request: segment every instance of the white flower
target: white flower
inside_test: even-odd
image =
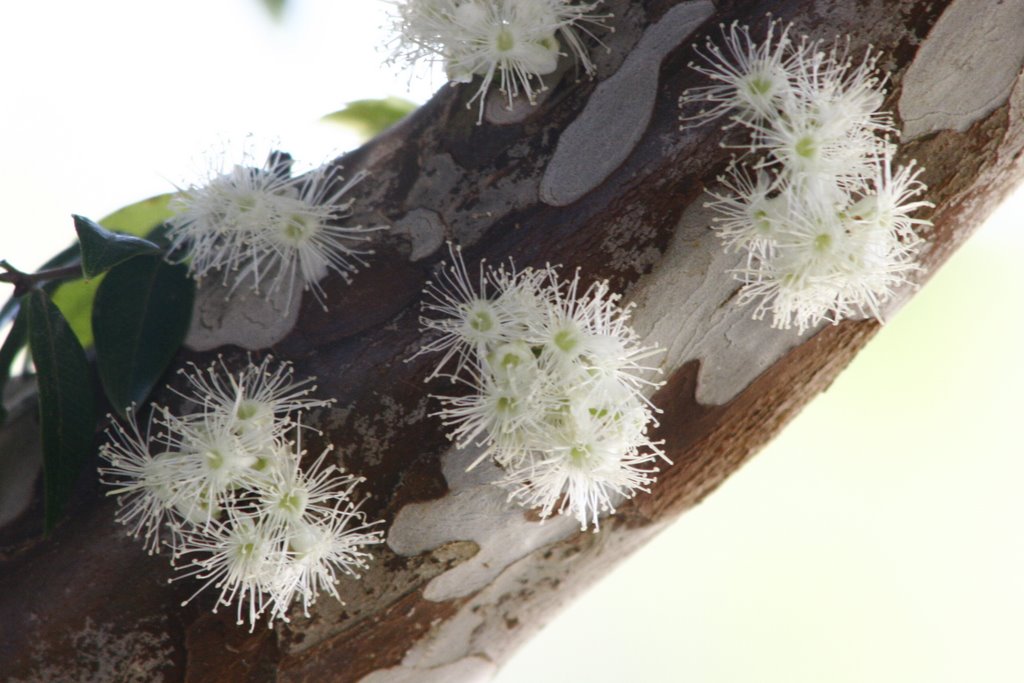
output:
[[[804,39],[796,46],[787,38],[788,26],[776,37],[779,24],[770,21],[765,41],[756,45],[746,28],[733,25],[723,35],[729,54],[710,43],[703,54],[708,65],[694,67],[716,83],[690,90],[680,99],[684,106],[705,99],[715,106],[682,118],[687,126],[732,112],[732,121],[749,131],[746,142],[728,144],[749,154],[735,161],[706,206],[716,210],[715,227],[727,251],[746,252],[746,264],[734,272],[745,284],[736,301],[754,304],[753,318],[770,316],[774,327],[795,328],[801,333],[825,320],[834,323],[857,314],[882,318],[881,307],[918,267],[915,260],[923,242],[917,232],[930,222],[910,215],[932,204],[916,198],[926,190],[913,163],[893,171],[894,144],[886,137],[894,132],[890,114],[881,111],[885,78],[878,73],[879,54],[869,49],[860,61],[851,58],[848,38],[826,51]]]
[[[643,344],[628,324],[629,307],[622,308],[604,281],[582,290],[580,274],[564,282],[553,267],[517,271],[512,267],[486,270],[481,263],[478,287],[470,284],[460,250],[451,249],[453,264],[441,268],[443,284],[429,284],[423,308],[434,316],[420,319],[424,330],[442,333],[441,338],[428,343],[420,350],[445,353],[433,377],[455,356],[459,357],[452,379],[464,392],[442,397],[438,414],[458,447],[479,446],[482,453],[467,469],[490,457],[507,472],[497,483],[511,489],[511,498],[526,506],[539,508],[542,518],[557,513],[573,515],[585,527],[598,525],[598,515],[613,511],[615,500],[633,495],[653,481],[653,460],[666,457],[646,434],[655,412],[643,392],[660,385],[645,377],[656,369],[641,362],[659,350]],[[472,323],[481,311],[487,311],[487,335]]]
[[[754,255],[764,255],[771,248],[776,230],[788,212],[785,198],[778,196],[779,189],[765,170],[758,170],[753,174],[743,166],[734,163],[730,166],[729,173],[718,178],[723,190],[707,192],[714,199],[704,204],[719,214],[713,218],[716,231],[723,242],[726,251],[746,251]]]
[[[585,24],[599,25],[611,15],[594,13],[600,2],[572,3],[568,0],[407,0],[397,5],[395,24],[400,43],[396,54],[414,62],[423,58],[442,61],[451,82],[468,83],[476,76],[481,76],[481,84],[468,105],[480,99],[480,119],[482,121],[485,95],[496,78],[510,109],[520,92],[533,104],[537,93],[545,88],[539,77],[555,72],[564,45],[571,52],[587,74],[592,75],[594,68],[579,32],[591,35]]]
[[[597,531],[601,513],[613,513],[617,499],[631,498],[638,491],[648,491],[658,467],[652,465],[657,457],[667,459],[657,446],[647,439],[645,433],[650,416],[643,404],[634,398],[628,398],[623,402],[616,402],[612,412],[607,408],[597,409],[585,405],[582,409],[570,403],[569,415],[547,434],[547,448],[530,461],[510,470],[501,484],[511,489],[510,495],[528,507],[539,508],[541,517],[547,517],[556,512],[574,516],[584,530],[591,524]]]
[[[739,297],[739,303],[758,302],[753,317],[760,318],[771,311],[773,326],[786,329],[795,325],[800,333],[824,320],[834,322],[858,314],[881,318],[880,306],[907,278],[909,273],[919,269],[914,260],[922,242],[911,230],[901,231],[895,226],[906,223],[890,211],[879,212],[879,195],[869,195],[850,208],[812,201],[803,194],[786,198],[787,214],[773,234],[770,254],[752,256],[749,267],[738,272],[746,284]],[[903,181],[910,176],[901,172],[899,176]]]
[[[282,434],[296,424],[294,416],[297,412],[330,405],[335,401],[313,398],[309,395],[317,389],[311,378],[295,381],[293,366],[287,362],[277,362],[269,354],[258,365],[250,362],[237,374],[229,371],[221,355],[204,370],[192,363],[177,372],[188,382],[190,390],[186,393],[175,391],[182,397],[202,407],[202,420],[211,413],[219,415],[229,422],[229,428],[240,436],[266,442],[279,438]]]
[[[173,454],[158,451],[155,455],[151,451],[155,441],[151,434],[152,422],[148,422],[144,433],[140,429],[133,409],[128,412],[127,428],[108,415],[112,423],[107,433],[110,440],[101,446],[98,453],[109,465],[98,469],[104,484],[115,487],[106,494],[118,496],[117,521],[129,528],[128,534],[136,538],[142,537],[148,554],[158,553],[162,545],[161,533],[166,523],[174,519],[175,513],[173,502],[176,496],[176,480],[173,464]]]
[[[245,623],[242,614],[246,613],[251,630],[272,599],[266,588],[285,559],[285,540],[274,528],[247,514],[230,511],[225,522],[214,521],[203,527],[183,531],[184,541],[177,556],[191,560],[189,566],[171,580],[177,580],[188,577],[194,577],[204,582],[182,605],[186,605],[209,586],[221,590],[212,612],[217,612],[218,607],[235,605],[238,625]]]
[[[370,559],[363,547],[383,540],[352,501],[355,486],[362,480],[326,464],[330,446],[306,469],[302,468],[302,412],[333,403],[311,397],[313,379],[295,380],[291,365],[268,358],[232,373],[221,358],[203,370],[194,365],[182,371],[188,388],[177,392],[192,411],[178,415],[158,406],[143,433],[132,415],[127,428],[115,422],[108,433],[111,440],[100,449],[109,466],[99,469],[104,483],[117,487],[109,493],[119,496],[118,520],[130,527],[130,534],[143,537],[151,554],[165,544],[172,549],[172,564],[187,564],[177,578],[194,577],[204,582],[188,601],[211,586],[220,591],[216,605],[235,605],[239,624],[247,619],[251,627],[269,609],[269,621],[285,618],[292,603],[300,599],[306,612],[322,590],[338,597],[335,581],[339,573],[352,575]]]
[[[751,39],[748,28],[733,22],[728,28],[720,26],[726,51],[708,39],[704,47],[695,46],[705,64],[690,62],[690,67],[708,77],[713,84],[689,89],[680,97],[680,106],[687,107],[695,103],[700,106],[700,110],[683,118],[688,125],[697,125],[731,113],[744,122],[754,122],[771,118],[779,108],[793,97],[793,80],[796,67],[807,48],[805,44],[794,46],[790,40],[788,26],[781,29],[779,23],[770,21],[766,37],[759,43]]]
[[[325,460],[331,449],[325,449],[313,464],[304,471],[300,466],[304,452],[297,442],[292,449],[283,449],[278,459],[279,466],[272,468],[267,477],[258,481],[252,490],[254,497],[253,505],[259,517],[268,523],[286,526],[326,518],[333,514],[337,501],[347,499],[354,486],[359,480],[355,477],[341,475],[334,465],[324,466]]]
[[[198,280],[217,272],[232,289],[243,285],[269,296],[282,291],[287,302],[296,283],[311,290],[323,306],[325,293],[319,282],[332,270],[347,279],[365,262],[362,257],[372,252],[362,246],[372,232],[382,227],[342,226],[337,223],[350,216],[352,200],[342,198],[367,175],[359,172],[346,182],[342,178],[338,167],[329,165],[299,177],[290,177],[291,159],[285,155],[271,154],[263,168],[240,165],[225,173],[215,174],[205,185],[191,186],[180,191],[171,204],[177,215],[169,221],[172,250],[189,263],[190,273]]]
[[[427,298],[421,308],[426,315],[420,317],[421,328],[441,333],[436,339],[424,345],[416,355],[441,352],[443,356],[427,380],[440,375],[453,358],[457,362],[450,377],[454,379],[473,358],[484,358],[489,349],[521,337],[524,332],[521,313],[523,309],[534,305],[520,290],[527,288],[526,281],[538,277],[533,270],[518,273],[500,268],[496,270],[485,268],[485,263],[481,260],[476,283],[471,279],[461,255],[461,247],[448,245],[453,262],[441,268],[433,280],[427,282],[424,292]]]
[[[359,571],[364,570],[373,556],[363,548],[383,541],[382,531],[370,530],[380,522],[366,523],[364,515],[352,504],[339,502],[334,509],[316,521],[301,521],[288,526],[286,559],[268,586],[273,602],[271,617],[287,620],[287,611],[297,600],[301,601],[304,614],[309,617],[309,609],[320,593],[328,593],[341,602],[337,589],[338,575],[342,574],[359,579]],[[352,489],[361,480],[353,478],[341,501],[346,500]]]
[[[629,325],[632,304],[625,307],[619,306],[620,295],[612,293],[606,281],[595,282],[580,294],[580,275],[578,271],[568,283],[560,280],[555,269],[548,268],[545,272],[548,278],[544,317],[532,316],[529,323],[529,341],[539,346],[559,362],[574,362],[587,373],[586,383],[607,378],[611,378],[633,387],[658,386],[658,382],[647,381],[644,376],[658,371],[656,367],[640,364],[642,360],[662,352],[655,346],[643,346],[637,334]],[[570,369],[566,371],[570,376],[574,372]]]

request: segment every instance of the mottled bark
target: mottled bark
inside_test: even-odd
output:
[[[191,587],[166,581],[172,573],[164,557],[148,557],[113,521],[114,505],[86,475],[67,518],[48,539],[41,538],[38,502],[0,531],[0,662],[10,680],[367,681],[452,681],[485,678],[560,605],[722,482],[834,378],[878,328],[875,322],[851,321],[801,337],[754,322],[732,302],[738,285],[725,270],[737,261],[721,252],[702,205],[702,193],[729,160],[718,124],[680,132],[676,100],[698,78],[687,66],[695,39],[734,17],[761,27],[767,10],[815,38],[849,33],[855,51],[874,44],[893,80],[887,104],[907,133],[898,160],[918,159],[935,204],[924,265],[933,273],[1019,178],[1024,137],[1020,4],[967,0],[795,0],[756,2],[609,1],[616,14],[596,80],[575,82],[569,68],[535,109],[494,110],[482,127],[465,107],[471,87],[446,88],[411,118],[338,163],[373,173],[358,189],[357,219],[395,227],[378,241],[371,266],[350,285],[328,279],[328,313],[306,296],[295,327],[271,349],[320,381],[320,395],[337,397],[337,407],[314,415],[345,467],[366,477],[367,514],[387,520],[388,542],[361,581],[342,580],[343,606],[322,598],[314,615],[250,634],[229,613],[211,614],[212,594],[180,608]],[[559,263],[592,279],[607,278],[636,305],[636,328],[648,340],[665,345],[665,380],[653,401],[664,410],[659,433],[672,460],[651,493],[626,503],[594,535],[561,518],[538,524],[532,515],[505,504],[503,493],[483,485],[484,474],[462,472],[472,455],[453,451],[437,419],[430,417],[429,359],[408,360],[420,342],[417,320],[421,286],[444,255],[445,239],[461,242],[468,262],[513,258],[519,266]],[[0,435],[4,443],[24,443],[34,407],[29,401]],[[236,345],[219,349],[232,364],[246,358]],[[177,362],[206,360],[214,353],[183,351]]]

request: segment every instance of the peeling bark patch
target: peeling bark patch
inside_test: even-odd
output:
[[[558,516],[543,522],[529,521],[521,508],[509,502],[505,491],[489,483],[502,475],[498,467],[488,462],[482,463],[469,473],[464,467],[476,457],[472,453],[451,449],[443,458],[443,471],[449,487],[448,495],[430,502],[407,505],[399,511],[389,531],[387,543],[398,554],[409,557],[417,555],[456,541],[474,541],[481,549],[471,559],[432,579],[423,592],[427,600],[441,602],[469,595],[487,586],[509,565],[539,548],[567,537],[578,529],[574,519]]]
[[[376,671],[360,679],[359,683],[484,683],[492,679],[498,668],[492,663],[480,657],[467,657],[452,663],[429,669],[415,669],[402,666]]]
[[[437,626],[405,655],[401,666],[416,671],[430,671],[476,655],[498,665],[543,625],[550,614],[570,600],[659,530],[658,523],[637,529],[628,527],[612,517],[599,533],[577,533],[570,538],[537,550],[509,566],[486,587],[462,605],[452,617]]]
[[[541,111],[540,107],[551,95],[554,89],[570,67],[571,60],[561,59],[558,64],[556,71],[542,78],[544,86],[536,95],[533,104],[521,93],[513,99],[512,106],[509,107],[506,93],[493,88],[488,94],[484,114],[484,119],[488,124],[497,125],[511,125],[521,123]]]
[[[410,261],[418,261],[432,255],[443,245],[445,237],[445,226],[436,212],[424,209],[416,209],[394,223],[392,232],[398,234],[404,234],[408,235],[411,245]]]
[[[986,116],[1005,102],[1024,62],[1024,3],[1014,0],[1001,2],[969,0],[959,0],[946,9],[918,51],[904,78],[899,105],[900,116],[904,122],[903,136],[908,139],[945,129],[965,132],[972,123]]]
[[[555,153],[545,172],[540,189],[540,199],[549,205],[566,206],[575,202],[600,184],[626,160],[643,136],[650,122],[658,92],[658,74],[661,61],[713,14],[714,7],[710,0],[693,0],[677,5],[667,12],[661,20],[649,27],[617,72],[597,86],[580,116],[567,127],[560,137]]]
[[[284,338],[293,328],[298,318],[303,287],[295,285],[290,292],[283,288],[278,290],[273,297],[266,298],[242,286],[229,295],[229,289],[218,282],[207,280],[198,289],[193,309],[192,322],[184,343],[189,348],[195,351],[207,351],[226,345],[235,345],[245,349],[256,350],[270,347]]]
[[[399,638],[401,633],[411,633],[410,638],[420,637],[438,615],[432,610],[423,610],[411,605],[412,596],[419,600],[419,588],[431,579],[477,553],[479,548],[472,542],[449,543],[427,556],[405,560],[385,551],[376,552],[377,556],[358,581],[340,581],[338,587],[343,602],[327,598],[318,601],[309,619],[305,618],[299,605],[292,606],[291,621],[275,625],[284,662],[282,669],[286,670],[306,655],[319,659],[333,653],[339,642],[348,643],[361,635],[365,622],[377,623],[382,605],[403,604],[394,614],[406,616],[402,623],[403,631],[390,633],[393,638]],[[404,649],[398,649],[394,658],[385,664],[397,664],[404,654]]]
[[[793,347],[805,340],[794,331],[772,329],[766,321],[751,320],[751,308],[735,306],[733,298],[740,285],[728,271],[743,265],[743,255],[725,253],[709,226],[713,215],[698,202],[691,204],[683,214],[669,249],[651,274],[639,280],[630,295],[637,306],[633,321],[634,327],[648,342],[656,342],[666,349],[662,366],[668,377],[690,360],[701,361],[696,393],[697,402],[706,405],[720,405],[728,402]]]

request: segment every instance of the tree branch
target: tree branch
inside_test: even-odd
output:
[[[871,44],[884,53],[892,84],[887,104],[910,135],[902,142],[900,160],[919,159],[936,206],[923,265],[934,272],[1020,177],[1024,130],[1021,54],[991,46],[981,25],[992,20],[968,0],[832,3],[806,1],[740,2],[610,1],[617,18],[595,81],[572,82],[571,70],[554,83],[543,104],[479,126],[465,104],[473,88],[445,89],[407,121],[337,163],[373,174],[357,188],[357,221],[394,226],[377,244],[373,264],[348,287],[338,278],[327,281],[328,313],[307,297],[294,327],[272,350],[296,363],[298,375],[317,374],[323,394],[339,401],[316,419],[347,469],[366,477],[367,512],[388,522],[388,543],[363,579],[338,585],[345,606],[322,598],[311,620],[294,613],[291,623],[250,634],[211,609],[212,597],[179,607],[190,587],[165,582],[171,571],[161,557],[147,557],[113,522],[113,503],[104,500],[95,482],[84,482],[68,520],[46,541],[35,536],[24,519],[5,532],[0,578],[0,657],[12,676],[72,679],[82,672],[134,670],[167,680],[455,681],[489,673],[543,622],[549,612],[718,486],[834,378],[878,328],[875,322],[851,321],[804,336],[770,329],[732,302],[739,285],[727,271],[736,265],[711,231],[701,195],[730,160],[717,124],[679,132],[676,99],[699,79],[687,66],[699,32],[736,19],[756,24],[768,10],[816,39],[849,33],[855,52]],[[665,470],[651,494],[628,502],[593,535],[559,518],[541,524],[464,469],[476,454],[453,449],[431,411],[430,359],[408,359],[421,342],[417,321],[421,287],[444,254],[446,238],[462,244],[467,262],[515,260],[516,265],[580,267],[587,281],[606,278],[636,304],[635,325],[646,341],[663,344],[666,384],[653,398],[664,411],[659,434],[675,464]],[[972,73],[960,74],[956,55],[972,55]],[[244,363],[243,350],[223,349],[228,363]],[[178,362],[206,360],[211,355],[185,351]],[[990,12],[1018,12],[1009,2]],[[938,102],[956,102],[935,116]]]

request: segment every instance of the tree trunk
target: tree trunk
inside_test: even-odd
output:
[[[904,134],[897,162],[920,161],[935,207],[922,264],[933,273],[1022,175],[1024,3],[983,0],[784,0],[780,2],[608,1],[615,15],[595,80],[574,82],[572,68],[560,74],[537,108],[489,109],[483,126],[465,106],[473,87],[446,88],[407,121],[337,162],[373,174],[357,189],[357,220],[394,226],[377,244],[370,267],[347,286],[337,278],[327,280],[329,312],[306,296],[293,329],[282,329],[272,352],[295,362],[298,376],[317,375],[321,395],[339,399],[317,419],[346,469],[365,477],[366,513],[387,522],[387,541],[362,579],[339,584],[345,605],[321,598],[312,616],[250,632],[234,624],[233,610],[210,613],[214,597],[204,595],[182,608],[192,589],[186,582],[166,583],[172,573],[165,556],[150,557],[114,523],[114,506],[88,472],[67,517],[49,538],[41,538],[39,500],[0,531],[0,663],[11,680],[361,681],[365,682],[485,680],[554,610],[718,486],[836,376],[878,328],[874,321],[849,321],[804,335],[771,329],[732,302],[739,285],[728,272],[742,257],[725,254],[710,227],[702,193],[729,162],[718,123],[680,132],[676,98],[699,79],[688,67],[694,41],[734,18],[762,29],[767,10],[815,39],[849,34],[855,52],[873,44],[892,79],[887,102]],[[463,470],[472,459],[448,443],[424,382],[434,359],[408,360],[421,342],[417,321],[421,289],[434,266],[446,256],[445,239],[461,243],[467,263],[513,257],[517,266],[563,264],[566,273],[579,266],[586,281],[606,278],[636,306],[634,323],[644,340],[664,345],[665,384],[652,399],[664,412],[657,434],[675,465],[665,468],[651,494],[628,501],[594,533],[580,531],[575,520],[556,518],[540,523],[486,483],[494,472]],[[193,349],[234,342],[219,349],[229,363],[244,360],[248,330],[210,310],[196,321]],[[29,400],[0,432],[3,449],[27,453],[35,408]],[[183,350],[177,362],[210,360],[210,351]],[[233,318],[267,319],[258,312]]]

